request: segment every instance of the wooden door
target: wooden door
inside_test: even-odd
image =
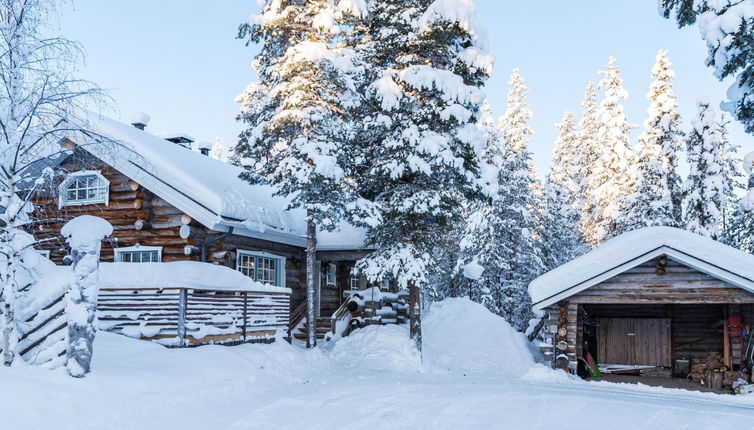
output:
[[[598,320],[600,326],[598,334],[599,355],[598,359],[601,363],[608,364],[657,366],[671,366],[671,340],[670,319],[664,318],[603,318]]]

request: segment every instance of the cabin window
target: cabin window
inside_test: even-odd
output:
[[[359,290],[360,288],[360,277],[355,275],[352,275],[350,279],[350,289],[353,290]]]
[[[268,285],[281,286],[285,286],[285,258],[264,252],[255,252],[239,250],[237,253],[237,270],[257,281]]]
[[[132,247],[116,248],[115,250],[115,261],[118,262],[134,263],[153,262],[161,262],[162,247],[156,247],[142,246],[138,244]]]
[[[60,206],[72,206],[104,203],[106,206],[109,202],[109,181],[98,171],[94,171],[82,170],[82,171],[71,173],[63,182],[60,187]]]
[[[329,286],[335,286],[337,282],[336,275],[337,271],[337,267],[335,263],[329,263],[327,267],[326,276],[326,285]]]

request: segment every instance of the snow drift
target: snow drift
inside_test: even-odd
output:
[[[485,307],[466,298],[454,298],[435,303],[427,313],[423,323],[424,337],[424,358],[428,368],[466,373],[492,374],[510,377],[518,377],[527,372],[535,363],[528,346],[528,342],[523,334],[513,329],[507,321],[491,312]]]

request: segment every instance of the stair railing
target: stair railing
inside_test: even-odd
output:
[[[348,308],[349,301],[345,300],[337,310],[332,314],[330,321],[331,336],[334,336],[338,334],[342,335],[347,332],[350,325],[351,313]],[[338,333],[338,327],[340,322],[343,322],[344,327],[340,333]]]
[[[299,324],[304,317],[306,312],[306,301],[302,301],[298,306],[291,311],[289,322],[288,336],[291,338],[293,329]]]

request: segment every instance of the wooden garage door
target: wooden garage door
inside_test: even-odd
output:
[[[671,366],[671,338],[670,319],[664,318],[602,318],[598,320],[599,325],[598,334],[599,355],[598,360],[605,364]]]

